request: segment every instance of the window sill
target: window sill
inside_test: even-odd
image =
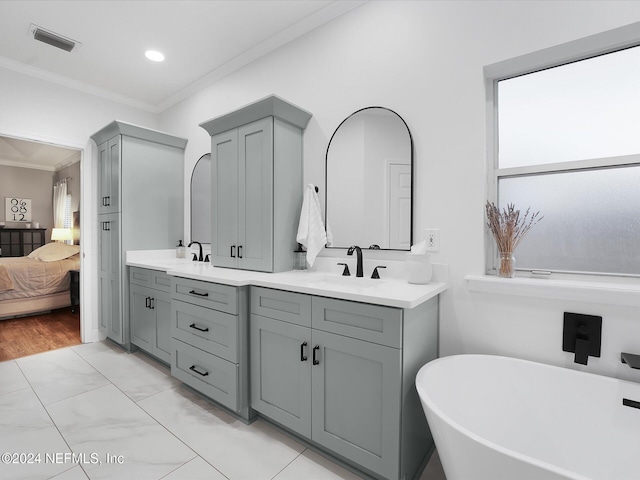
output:
[[[510,279],[487,275],[469,275],[465,277],[469,291],[474,292],[522,296],[549,299],[567,300],[621,306],[640,307],[640,284],[634,283],[621,283],[583,280],[542,278],[516,277]]]

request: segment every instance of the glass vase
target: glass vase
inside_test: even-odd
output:
[[[509,278],[513,278],[515,275],[515,258],[512,252],[499,252],[499,256],[500,262],[498,272],[498,277]]]

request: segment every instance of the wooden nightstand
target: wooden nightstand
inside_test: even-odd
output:
[[[70,270],[70,292],[71,310],[74,314],[77,308],[74,308],[80,304],[80,270]]]

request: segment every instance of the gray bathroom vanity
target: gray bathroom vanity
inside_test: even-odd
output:
[[[401,279],[384,279],[378,284],[369,279],[344,278],[332,273],[290,271],[272,274],[219,268],[204,263],[153,257],[154,252],[129,252],[127,260],[133,281],[146,273],[148,278],[170,276],[170,321],[157,321],[161,312],[156,313],[154,341],[142,341],[132,333],[133,344],[162,360],[154,351],[157,341],[170,337],[170,362],[172,374],[191,387],[248,422],[258,415],[278,425],[301,439],[374,478],[401,480],[414,478],[432,453],[433,442],[415,388],[414,380],[419,368],[438,356],[438,295],[447,288],[445,284],[412,285]],[[151,295],[153,289],[144,290],[136,302],[137,287],[131,286],[131,308]]]

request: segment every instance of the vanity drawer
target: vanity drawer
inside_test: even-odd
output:
[[[173,300],[171,304],[172,324],[172,337],[186,343],[235,363],[238,361],[238,317],[230,314],[179,301]]]
[[[347,336],[370,342],[397,348],[401,348],[403,309],[335,299],[314,296],[312,300],[312,327],[315,329]]]
[[[200,392],[234,411],[238,411],[238,365],[225,360],[182,342],[174,338],[172,342],[172,355],[171,372],[173,376]]]
[[[164,272],[155,270],[137,267],[129,267],[129,279],[130,283],[170,293],[171,291],[171,277]]]
[[[237,288],[231,286],[177,277],[172,277],[172,297],[175,299],[213,309],[232,314],[238,314],[238,299]]]
[[[251,287],[250,295],[251,299],[250,309],[251,313],[270,318],[284,321],[304,326],[311,326],[311,296],[303,294],[272,289],[261,287]]]

